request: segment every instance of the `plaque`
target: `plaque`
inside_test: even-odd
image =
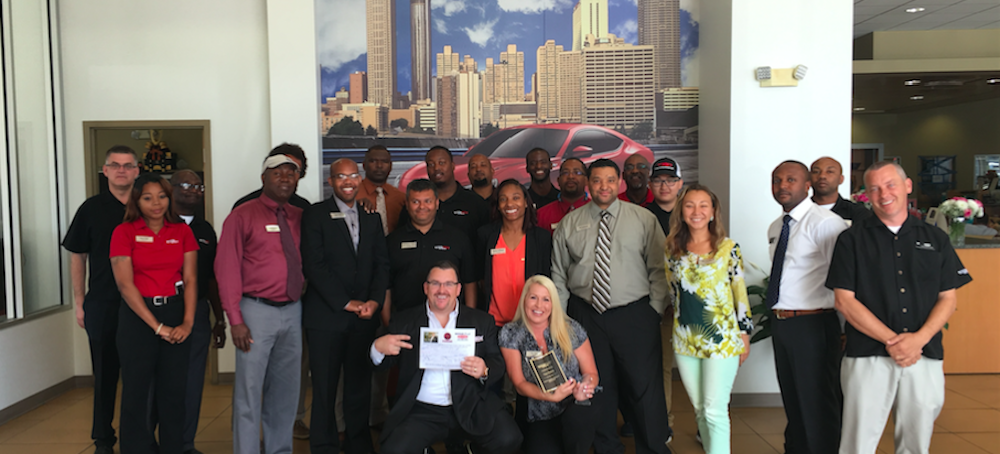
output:
[[[550,350],[547,354],[527,359],[530,365],[534,374],[539,387],[546,393],[550,393],[568,380],[556,355]]]

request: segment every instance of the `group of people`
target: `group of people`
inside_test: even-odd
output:
[[[179,171],[168,180],[139,172],[134,151],[123,146],[109,149],[103,170],[110,190],[86,201],[76,215],[63,244],[71,253],[78,323],[88,331],[95,376],[93,437],[99,454],[109,453],[117,440],[111,424],[119,367],[122,381],[121,452],[198,453],[194,446],[208,343],[225,344],[226,317],[237,352],[233,404],[233,452],[291,453],[293,437],[307,437],[313,453],[374,453],[373,426],[383,454],[429,452],[433,443],[444,441],[448,452],[488,453],[623,453],[616,417],[620,411],[638,453],[670,453],[672,369],[675,363],[693,406],[700,437],[708,454],[730,452],[729,399],[738,370],[749,354],[753,323],[739,244],[726,235],[719,198],[705,185],[684,183],[678,162],[666,157],[652,163],[635,153],[622,166],[608,159],[561,161],[556,187],[550,179],[551,155],[539,147],[526,154],[527,186],[514,179],[495,182],[489,158],[474,154],[468,163],[470,189],[458,184],[451,151],[433,146],[425,156],[427,179],[412,180],[402,192],[387,182],[393,162],[385,146],[371,146],[361,164],[339,158],[328,167],[332,197],[311,205],[295,193],[307,161],[300,147],[282,143],[267,155],[261,169],[262,188],[240,200],[224,222],[221,237],[196,213],[205,189],[196,172]],[[838,197],[843,171],[835,160],[823,157],[808,167],[794,160],[781,163],[772,173],[772,193],[784,213],[767,230],[773,260],[765,304],[771,314],[776,368],[788,424],[785,431],[786,452],[874,453],[890,409],[895,409],[897,452],[926,452],[944,394],[940,331],[955,308],[955,289],[971,280],[942,231],[908,215],[906,203],[912,184],[898,164],[877,163],[864,173],[872,210]],[[475,352],[453,370],[420,368],[420,328],[475,330]],[[551,354],[566,377],[558,386],[546,387],[532,369],[533,359]],[[312,381],[312,418],[304,434],[304,396],[307,379]],[[90,266],[89,292],[84,293],[87,261]]]

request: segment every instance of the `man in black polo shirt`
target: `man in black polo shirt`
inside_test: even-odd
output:
[[[875,452],[891,409],[894,415],[897,452],[928,452],[936,418],[944,403],[942,328],[956,308],[956,289],[972,280],[943,231],[907,214],[907,195],[912,191],[912,184],[899,164],[884,161],[875,163],[864,174],[867,195],[872,200],[874,216],[856,222],[838,237],[826,285],[835,292],[836,308],[845,315],[847,341],[841,374],[843,394],[843,426],[840,446],[841,452],[860,453]]]
[[[407,223],[398,227],[386,238],[390,267],[390,286],[382,311],[383,325],[388,326],[391,315],[401,310],[419,306],[427,300],[422,291],[423,285],[430,267],[435,263],[446,260],[458,265],[460,281],[463,285],[466,306],[475,307],[476,299],[475,269],[473,249],[466,236],[453,227],[436,218],[439,202],[438,186],[425,178],[411,181],[406,189],[406,201]]]
[[[872,211],[861,204],[849,201],[841,197],[838,191],[839,185],[843,183],[845,178],[843,174],[841,164],[833,158],[827,157],[822,157],[813,162],[811,166],[811,184],[813,192],[812,201],[821,207],[829,209],[850,223],[872,215]]]
[[[552,166],[551,157],[548,151],[542,148],[533,148],[526,156],[526,171],[531,179],[527,191],[532,200],[536,209],[539,209],[552,202],[558,200],[560,191],[552,185],[550,177]]]
[[[192,343],[185,403],[185,414],[183,447],[185,454],[201,454],[194,447],[194,440],[198,427],[209,342],[213,342],[216,348],[221,348],[225,345],[226,333],[226,324],[219,297],[213,268],[217,246],[217,235],[212,225],[206,219],[196,214],[204,199],[204,185],[199,176],[191,170],[180,170],[172,175],[170,181],[173,188],[173,209],[190,227],[198,243],[198,300],[195,316],[195,321],[189,339]],[[214,313],[216,321],[212,326],[209,315],[210,310]]]
[[[122,222],[132,186],[139,173],[136,152],[127,146],[117,145],[108,150],[102,170],[108,181],[108,191],[91,197],[80,206],[61,245],[71,252],[71,274],[77,323],[88,332],[94,378],[94,395],[92,437],[95,441],[96,454],[112,454],[117,439],[112,425],[120,366],[116,341],[119,308],[122,300],[113,276],[109,257],[111,236],[115,228]],[[86,277],[88,262],[91,274],[88,283]]]
[[[654,201],[646,206],[656,217],[666,237],[670,232],[669,222],[684,183],[681,174],[681,170],[675,160],[671,158],[662,158],[653,163],[649,185]]]

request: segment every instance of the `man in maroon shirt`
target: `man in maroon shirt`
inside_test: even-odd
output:
[[[263,426],[265,453],[292,452],[293,428],[299,391],[302,342],[302,313],[300,301],[304,284],[300,250],[300,224],[303,210],[288,203],[299,178],[299,165],[287,156],[279,154],[267,157],[262,167],[263,195],[236,207],[225,221],[218,247],[215,268],[222,304],[230,321],[233,343],[236,347],[236,374],[233,392],[233,453],[256,454],[260,452],[260,427]]]
[[[643,155],[635,154],[626,159],[621,176],[626,184],[626,190],[618,195],[618,199],[634,203],[643,207],[647,207],[654,202],[653,194],[648,185],[650,174],[650,165],[647,159]]]
[[[556,201],[539,208],[537,212],[539,226],[553,233],[557,225],[567,213],[586,204],[589,200],[585,191],[587,186],[587,176],[586,167],[579,158],[568,158],[561,166],[558,181],[561,191]]]

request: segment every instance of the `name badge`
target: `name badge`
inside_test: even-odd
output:
[[[506,253],[506,249],[504,248],[495,248],[490,250],[490,254],[493,255],[505,254]]]
[[[591,226],[589,223],[588,224],[578,225],[576,228],[577,232],[578,231],[588,230]]]
[[[417,242],[413,241],[414,242],[401,242],[400,245],[400,249],[413,249],[417,247]]]
[[[148,236],[139,235],[135,236],[135,238],[136,243],[153,243],[154,241],[154,237],[152,236]]]
[[[551,230],[555,231],[559,223],[552,223],[550,226]]]
[[[346,218],[346,214],[342,212],[330,212],[330,218],[335,220],[338,219],[344,219]]]
[[[271,233],[276,232],[280,232],[280,228],[279,226],[275,224],[270,224],[272,225],[265,225],[265,231]]]

